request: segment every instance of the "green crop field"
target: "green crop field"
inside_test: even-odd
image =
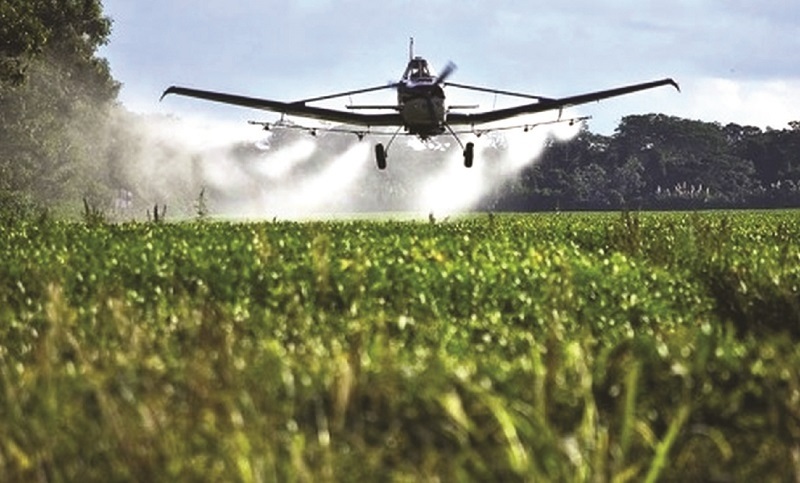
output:
[[[445,222],[360,221],[244,223],[90,224],[4,220],[0,230],[0,481],[794,481],[800,476],[800,216],[790,211],[770,213],[489,215]]]

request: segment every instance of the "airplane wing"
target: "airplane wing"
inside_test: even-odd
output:
[[[401,116],[397,113],[367,114],[343,111],[306,105],[307,102],[338,97],[352,93],[359,93],[386,88],[392,86],[382,86],[344,93],[293,102],[284,102],[189,88],[175,86],[171,86],[162,93],[161,99],[170,94],[192,97],[217,102],[297,116],[335,122],[366,126],[399,126],[403,124]]]
[[[554,110],[559,110],[567,107],[601,100],[613,97],[624,95],[643,90],[669,85],[680,91],[679,85],[672,79],[668,78],[660,80],[632,85],[557,99],[534,96],[524,96],[520,94],[512,94],[522,97],[530,97],[538,100],[536,102],[519,106],[476,113],[448,113],[447,122],[451,125],[472,125],[493,122],[525,114],[530,114]],[[463,85],[449,84],[456,87],[491,92],[495,90]],[[503,91],[495,91],[500,94],[510,94]]]

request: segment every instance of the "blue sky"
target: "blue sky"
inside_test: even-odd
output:
[[[744,0],[614,1],[573,0],[569,2],[486,0],[326,0],[274,1],[104,0],[105,12],[115,20],[111,41],[100,53],[110,61],[114,76],[123,83],[121,102],[134,111],[204,116],[235,121],[269,117],[257,112],[190,99],[157,100],[164,89],[174,84],[282,100],[289,100],[383,84],[398,79],[405,66],[409,36],[416,38],[416,52],[441,68],[450,59],[459,66],[453,81],[558,97],[672,76],[681,84],[683,94],[664,88],[575,108],[573,114],[594,116],[589,125],[593,131],[610,134],[624,115],[658,112],[694,119],[785,128],[788,121],[800,118],[800,2],[787,0],[749,1]],[[468,94],[450,88],[447,99],[454,103],[473,102]],[[494,98],[479,100],[482,108],[492,108]],[[382,95],[390,103],[394,96],[388,91]]]

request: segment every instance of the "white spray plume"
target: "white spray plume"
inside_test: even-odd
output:
[[[295,167],[311,158],[318,147],[312,138],[303,138],[284,148],[278,150],[254,162],[253,170],[258,174],[274,180],[278,180],[288,175]],[[258,145],[263,147],[269,150],[269,146],[262,141]]]
[[[550,123],[554,118],[541,115],[527,115],[489,126],[500,130],[487,133],[480,137],[472,136],[464,140],[475,143],[475,162],[471,169],[464,168],[461,152],[448,155],[447,163],[442,170],[424,181],[423,187],[415,206],[418,211],[428,210],[438,215],[450,215],[465,212],[476,206],[485,195],[517,176],[522,170],[536,162],[541,155],[549,137],[562,141],[570,139],[579,133],[580,125],[565,123]],[[532,126],[528,129],[502,129],[516,126]]]
[[[539,125],[526,132],[521,129],[497,131],[479,136],[462,134],[462,141],[476,143],[473,168],[464,168],[461,150],[454,138],[444,135],[422,143],[415,138],[397,139],[390,148],[387,170],[381,171],[375,167],[372,148],[375,142],[387,142],[381,137],[368,137],[362,142],[352,135],[320,131],[318,138],[297,130],[277,129],[267,132],[245,125],[197,119],[152,116],[127,122],[136,146],[120,157],[126,159],[124,171],[131,190],[142,199],[141,207],[154,203],[171,203],[191,207],[200,191],[208,188],[211,214],[222,217],[304,219],[322,216],[393,212],[415,213],[425,216],[431,212],[441,217],[473,210],[485,195],[501,187],[538,159],[550,137],[562,140],[575,136],[581,127],[564,123]],[[493,126],[530,125],[553,120],[540,115],[516,118],[507,123]]]

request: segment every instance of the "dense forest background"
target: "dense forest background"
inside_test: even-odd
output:
[[[132,173],[132,158],[142,156],[141,135],[128,127],[149,121],[126,111],[117,101],[120,84],[114,79],[107,61],[98,56],[98,49],[110,40],[112,21],[104,15],[100,0],[1,0],[0,5],[0,201],[4,213],[25,213],[44,209],[68,216],[90,206],[108,210],[129,198],[155,204],[161,201],[147,191],[153,188]],[[518,177],[493,191],[478,207],[483,210],[521,211],[637,209],[776,208],[800,207],[800,121],[780,130],[688,120],[659,114],[625,116],[611,136],[595,134],[586,129],[569,141],[550,140],[539,162],[525,169]],[[192,198],[203,190],[187,180],[184,195]],[[169,147],[161,145],[160,156],[169,156]]]
[[[487,201],[486,208],[518,211],[568,209],[595,210],[620,209],[780,208],[800,206],[800,122],[792,122],[787,129],[777,130],[729,124],[710,123],[657,114],[625,116],[611,136],[598,135],[583,129],[576,138],[563,142],[551,141],[539,162],[525,170],[514,183]]]

